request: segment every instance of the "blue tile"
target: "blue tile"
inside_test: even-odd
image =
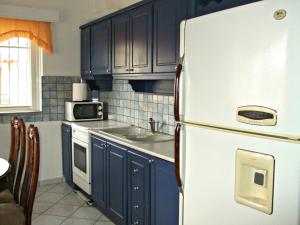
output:
[[[158,98],[158,103],[163,104],[163,96],[159,95]]]
[[[45,114],[49,114],[50,112],[50,107],[43,107],[42,109],[42,113]]]
[[[50,106],[50,114],[57,114],[58,112],[58,108],[56,106],[52,106],[51,108]]]
[[[64,91],[65,90],[64,87],[65,84],[57,84],[57,91]]]
[[[50,98],[50,92],[48,91],[43,91],[42,93],[42,97],[43,99],[48,98]]]
[[[50,114],[50,121],[54,121],[58,120],[58,115],[56,114]]]
[[[64,114],[57,114],[57,119],[60,120],[64,120],[65,119]]]
[[[55,91],[50,91],[49,94],[49,98],[57,98],[57,92]]]
[[[158,104],[158,113],[161,113],[162,115],[163,111],[163,104]]]
[[[49,105],[52,106],[57,106],[58,104],[58,103],[57,99],[49,99]]]
[[[50,121],[50,115],[48,114],[43,114],[43,121]]]
[[[58,91],[57,94],[57,98],[60,99],[64,99],[64,92],[62,91]]]
[[[61,83],[59,84],[64,83],[64,77],[57,77],[57,83]]]

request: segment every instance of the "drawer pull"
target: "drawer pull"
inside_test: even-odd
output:
[[[134,209],[139,209],[141,207],[138,205],[139,204],[133,206]]]
[[[141,223],[138,221],[134,221],[132,225],[139,225]]]
[[[133,172],[135,174],[139,172],[139,169],[135,168],[134,167]]]
[[[138,188],[140,187],[137,186],[133,187],[134,192],[135,191],[138,191],[140,189]]]

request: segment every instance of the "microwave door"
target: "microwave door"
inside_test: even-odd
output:
[[[77,104],[74,106],[73,113],[74,117],[76,120],[89,119],[94,119],[98,117],[98,108],[97,104]]]

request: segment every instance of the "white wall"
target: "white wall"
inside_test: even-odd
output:
[[[38,127],[39,131],[40,139],[40,163],[39,180],[42,181],[54,179],[62,177],[62,158],[61,135],[61,121],[54,121],[50,122],[38,122],[32,123]],[[9,154],[10,136],[10,128],[9,124],[0,124],[0,156],[7,159]],[[28,127],[28,124],[25,125]]]

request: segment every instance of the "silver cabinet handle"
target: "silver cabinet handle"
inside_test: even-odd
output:
[[[141,207],[137,204],[138,205],[134,205],[133,208],[136,209],[140,208]]]
[[[134,192],[135,191],[139,190],[139,188],[140,187],[136,186],[134,187],[133,188]]]
[[[134,168],[133,171],[134,175],[135,174],[139,172],[139,169],[138,168]]]
[[[139,221],[135,221],[134,220],[133,225],[139,225],[141,223]]]

